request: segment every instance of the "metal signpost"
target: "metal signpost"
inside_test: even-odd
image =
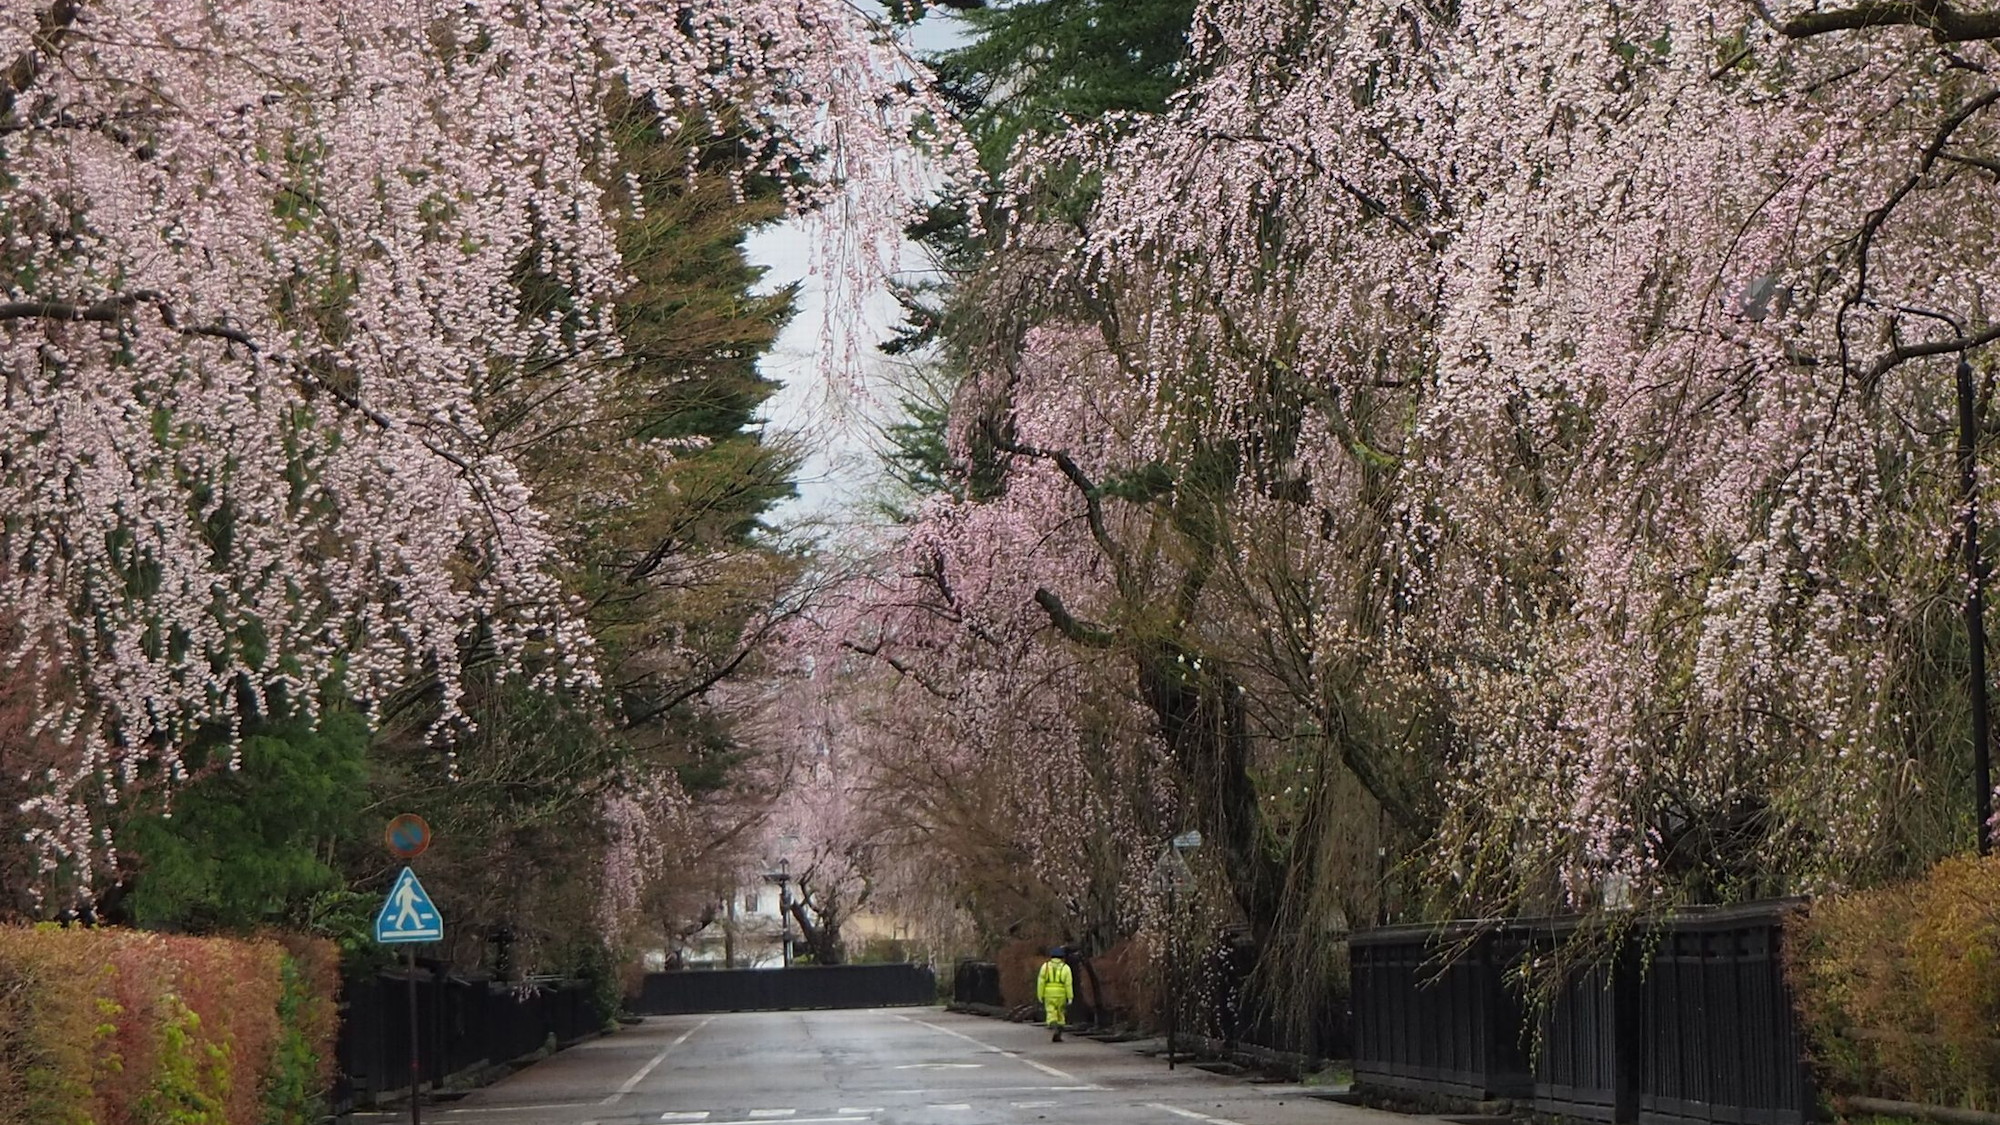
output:
[[[375,920],[374,939],[379,944],[405,944],[405,963],[409,1005],[410,1054],[410,1125],[421,1125],[419,1090],[420,1084],[420,1033],[414,943],[441,941],[443,934],[442,916],[410,867],[403,867]],[[430,840],[430,831],[421,819],[406,813],[391,821],[384,838],[392,852],[407,859],[423,852]]]
[[[1179,1011],[1181,998],[1178,993],[1179,977],[1177,965],[1178,923],[1177,895],[1192,883],[1193,873],[1182,853],[1200,846],[1202,839],[1200,831],[1192,830],[1176,836],[1162,851],[1154,865],[1153,880],[1156,887],[1165,893],[1167,904],[1167,991],[1168,1001],[1167,1052],[1170,1071],[1177,1068],[1177,1051],[1176,1047]]]

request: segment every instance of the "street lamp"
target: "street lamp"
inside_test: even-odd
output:
[[[1984,615],[1988,571],[1982,552],[1978,514],[1980,486],[1978,463],[1980,430],[1974,374],[1965,346],[1974,343],[1963,320],[1946,313],[1907,305],[1885,305],[1889,309],[1947,324],[1958,336],[1957,361],[1954,370],[1958,429],[1955,452],[1961,557],[1964,598],[1961,609],[1968,648],[1967,674],[1975,797],[1975,842],[1979,856],[1992,852],[1993,789],[1991,771],[1990,695],[1986,669],[1987,639]],[[1754,277],[1743,297],[1740,313],[1749,320],[1761,321],[1769,314],[1774,297],[1780,313],[1790,305],[1790,289],[1779,287],[1772,276]]]
[[[1975,839],[1978,854],[1984,856],[1991,852],[1992,784],[1990,761],[1990,703],[1986,669],[1987,641],[1983,612],[1988,574],[1982,553],[1978,512],[1980,484],[1978,472],[1978,441],[1980,434],[1974,373],[1962,346],[1954,370],[1958,428],[1955,456],[1957,475],[1962,567],[1965,592],[1962,613],[1968,648],[1967,686],[1972,714],[1970,718],[1975,796]],[[1949,314],[1908,306],[1894,306],[1900,311],[1947,323],[1963,342],[1969,334],[1964,323]]]
[[[792,935],[789,924],[790,920],[788,890],[790,878],[788,857],[781,856],[777,862],[776,870],[766,873],[766,879],[776,884],[778,888],[782,966],[790,968],[792,961]]]
[[[1984,856],[1991,851],[1992,787],[1989,761],[1990,745],[1988,687],[1986,677],[1986,636],[1983,615],[1986,575],[1979,538],[1978,512],[1977,440],[1979,431],[1972,368],[1962,351],[1955,368],[1959,431],[1956,453],[1962,514],[1962,554],[1966,585],[1966,598],[1963,613],[1969,649],[1968,677],[1972,708],[1971,731],[1973,746],[1977,854]]]

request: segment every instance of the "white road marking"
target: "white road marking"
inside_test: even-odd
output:
[[[537,1112],[560,1108],[571,1108],[600,1103],[590,1102],[568,1101],[570,1102],[542,1103],[523,1105],[433,1110],[434,1115],[445,1116],[474,1114],[483,1115],[505,1113]],[[407,1114],[389,1114],[390,1119],[399,1119]],[[355,1114],[357,1118],[371,1115]]]
[[[695,1033],[712,1021],[713,1016],[704,1018],[666,1046],[636,1073],[622,1084],[616,1092],[603,1099],[599,1104],[604,1105],[613,1105],[630,1093],[675,1049],[684,1043]]]
[[[1019,1101],[1010,1103],[1011,1108],[1022,1109],[1029,1109],[1050,1108],[1058,1106],[1059,1102],[1051,1100],[1044,1100],[1040,1101]]]
[[[993,1051],[1003,1056],[1025,1064],[1053,1077],[1071,1082],[1080,1082],[1077,1077],[1059,1069],[1022,1056],[1016,1052],[997,1047],[955,1030],[922,1020],[906,1016],[900,1016],[899,1018],[966,1041],[987,1050]]]
[[[1030,1093],[1053,1092],[1104,1092],[1108,1087],[1092,1084],[1078,1085],[1044,1086],[980,1086],[975,1088],[982,1093]],[[910,1088],[878,1091],[885,1094],[903,1096],[928,1095],[944,1091],[927,1088]]]
[[[984,1064],[974,1063],[925,1063],[921,1064],[905,1064],[899,1065],[894,1069],[903,1070],[930,1069],[975,1069],[982,1068]]]
[[[868,1121],[868,1117],[791,1117],[792,1125],[823,1125],[829,1121]],[[710,1121],[709,1125],[766,1125],[771,1117],[747,1117],[741,1121]]]
[[[1186,1118],[1203,1122],[1209,1125],[1239,1125],[1239,1123],[1223,1118],[1205,1114],[1160,1103],[1147,1103],[1147,1107],[1160,1110]]]
[[[768,1120],[794,1117],[799,1111],[795,1108],[772,1108],[770,1109],[753,1109],[748,1111],[748,1118],[759,1120]]]
[[[928,1108],[939,1110],[969,1111],[972,1106],[968,1103],[932,1103]]]
[[[840,1114],[859,1114],[870,1115],[882,1112],[882,1107],[841,1107],[835,1111]]]
[[[707,1120],[710,1116],[710,1111],[669,1111],[662,1114],[660,1120],[666,1122],[699,1122]]]

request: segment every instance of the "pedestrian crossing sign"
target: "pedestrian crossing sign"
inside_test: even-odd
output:
[[[437,941],[442,939],[442,917],[412,870],[405,866],[398,877],[375,920],[374,937],[376,942],[387,944]]]

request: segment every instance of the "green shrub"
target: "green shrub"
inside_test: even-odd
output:
[[[292,939],[282,964],[282,987],[278,1008],[280,1033],[264,1083],[262,1125],[313,1125],[326,1115],[325,1097],[332,1075],[333,1058],[330,1047],[337,1030],[338,1015],[334,998],[339,982],[339,956],[329,942]]]
[[[1828,1093],[1865,1095],[1990,1111],[2000,1107],[2000,942],[2000,858],[1957,857],[1938,864],[1925,878],[1911,882],[1823,898],[1791,921],[1787,943],[1788,969],[1816,1068]]]
[[[325,942],[186,938],[111,929],[0,928],[0,1125],[293,1125],[311,1120],[320,1091],[325,1088],[335,1025],[331,964],[337,956]]]

